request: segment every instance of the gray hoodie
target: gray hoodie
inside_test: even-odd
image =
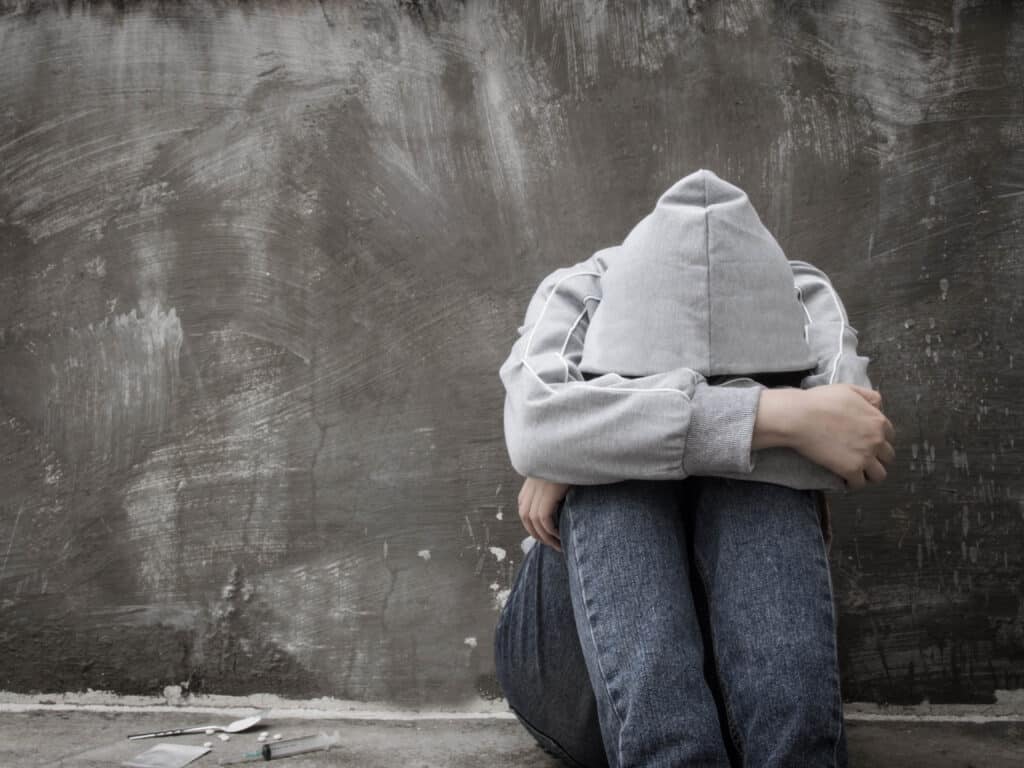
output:
[[[583,262],[556,270],[543,280],[529,304],[519,335],[499,373],[505,388],[504,431],[511,463],[518,473],[568,484],[599,484],[631,479],[671,480],[700,474],[770,482],[800,489],[845,489],[844,479],[789,448],[750,449],[760,393],[779,372],[791,372],[791,385],[806,388],[840,381],[871,388],[867,372],[868,358],[857,354],[857,331],[850,325],[842,302],[825,273],[804,261],[789,260],[758,217],[745,192],[702,169],[676,182],[620,245],[600,250]]]

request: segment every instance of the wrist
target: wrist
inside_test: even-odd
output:
[[[752,450],[757,450],[774,447],[793,447],[797,444],[799,416],[804,391],[799,388],[762,389],[760,396],[751,445]]]

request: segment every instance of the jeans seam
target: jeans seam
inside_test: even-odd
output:
[[[587,618],[587,624],[596,653],[595,658],[602,683],[609,701],[611,710],[618,722],[618,729],[620,737],[616,742],[616,764],[621,765],[623,761],[621,751],[621,737],[624,727],[624,721],[617,709],[616,703],[609,686],[609,682],[600,658],[601,654],[594,631],[594,624],[586,594],[586,589],[579,559],[579,546],[576,534],[576,527],[570,522],[570,535],[572,543],[573,557],[579,582],[583,605]]]
[[[825,568],[829,585],[829,615],[833,630],[833,655],[832,676],[835,691],[834,708],[834,721],[837,725],[835,742],[833,748],[832,766],[836,768],[838,757],[838,748],[842,738],[843,728],[843,715],[842,706],[841,683],[839,676],[837,621],[834,600],[834,590],[832,581],[830,564],[826,553],[825,562]]]
[[[728,687],[720,667],[717,652],[714,646],[714,633],[711,627],[711,602],[708,588],[709,580],[706,574],[706,569],[701,559],[695,550],[694,557],[696,568],[703,583],[705,594],[708,598],[709,627],[712,633],[711,640],[712,658],[723,697],[723,703],[726,715],[728,729],[737,746],[741,759],[745,760],[746,752],[744,743],[738,728],[735,723],[735,717],[730,707]]]
[[[831,677],[835,693],[833,711],[833,722],[837,725],[835,742],[833,746],[832,767],[836,768],[838,759],[838,748],[842,739],[843,725],[843,717],[841,691],[839,676],[837,620],[834,601],[834,590],[828,553],[828,545],[825,539],[824,531],[819,521],[818,529],[824,560],[824,567],[829,585],[828,604],[829,618],[832,628],[832,642],[833,660]],[[813,499],[816,515],[820,517],[820,507],[817,498]]]

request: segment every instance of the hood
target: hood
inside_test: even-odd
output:
[[[602,252],[601,301],[594,312],[586,334],[580,369],[588,374],[616,373],[626,376],[644,376],[687,366],[707,377],[726,374],[748,375],[812,369],[817,361],[805,338],[806,315],[798,297],[792,271],[784,252],[760,220],[744,191],[703,169],[682,178],[661,196],[653,210],[632,229],[621,245]]]

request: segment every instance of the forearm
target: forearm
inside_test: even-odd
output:
[[[523,475],[576,485],[609,483],[628,479],[671,480],[693,475],[713,475],[725,472],[746,473],[752,470],[750,440],[759,398],[752,388],[710,387],[688,368],[629,380],[610,374],[586,382],[574,381],[559,383],[550,376],[547,386],[520,365],[507,365],[502,370],[507,393],[504,414],[505,440],[514,469]]]

